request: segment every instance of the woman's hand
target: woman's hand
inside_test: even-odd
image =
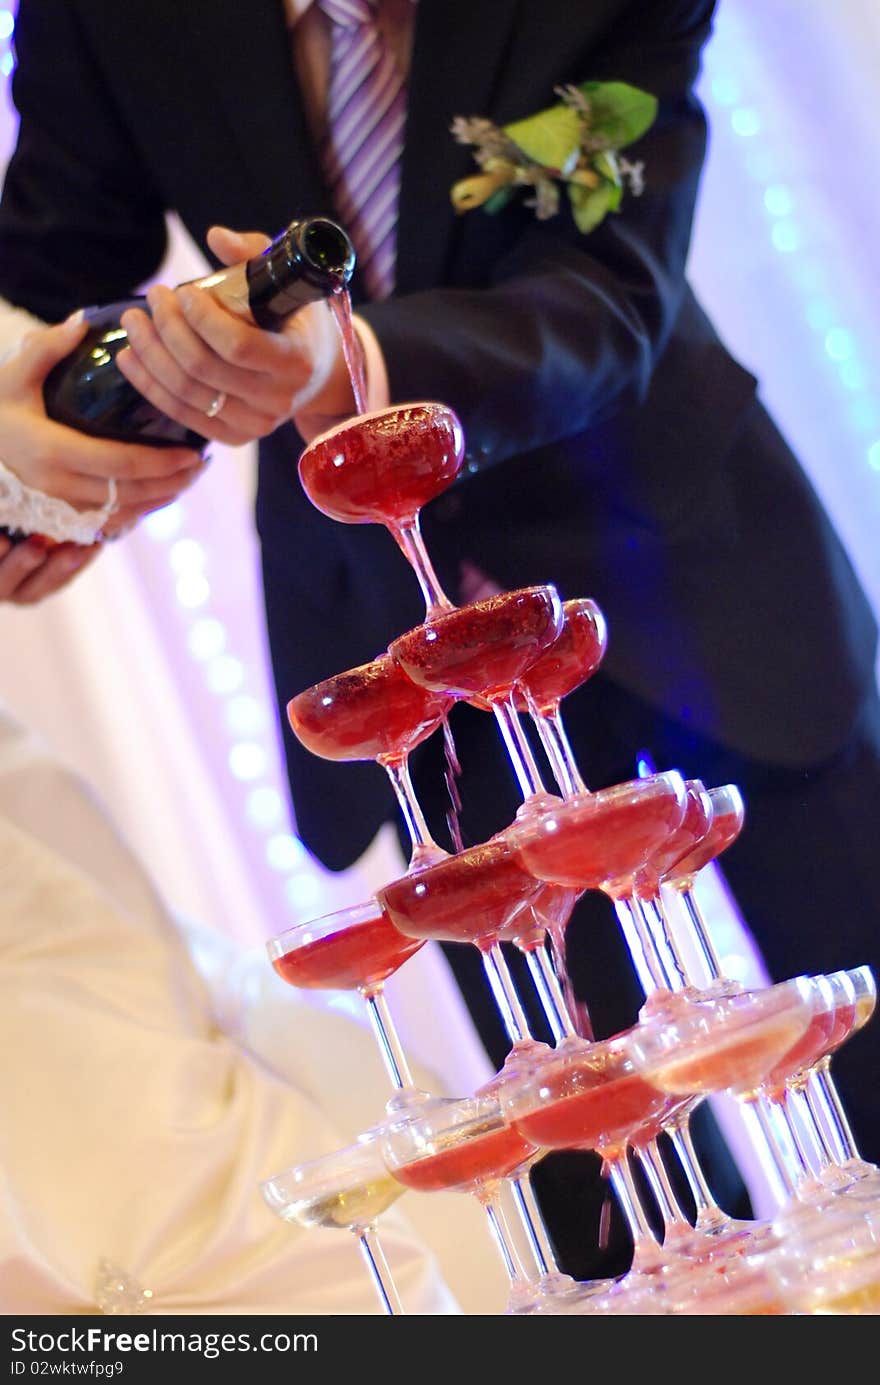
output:
[[[88,328],[80,315],[75,315],[60,325],[35,329],[24,337],[18,352],[0,367],[0,460],[27,486],[60,499],[81,510],[101,509],[108,499],[108,478],[114,478],[117,486],[117,507],[126,527],[143,515],[170,502],[201,473],[205,463],[193,449],[156,447],[97,439],[46,418],[41,386],[49,370],[79,343]]]
[[[22,542],[14,543],[6,536],[0,534],[0,601],[21,605],[34,604],[64,587],[96,557],[102,545],[81,546],[71,543],[49,544],[38,536],[32,536]]]
[[[336,420],[354,412],[354,397],[336,323],[325,301],[308,304],[293,314],[279,333],[264,330],[233,314],[204,289],[182,286],[175,290],[156,285],[146,292],[151,314],[132,308],[122,318],[131,345],[117,355],[117,364],[128,380],[154,405],[184,425],[232,447],[268,435],[281,424],[305,412]],[[259,255],[271,243],[265,235],[213,227],[207,236],[210,249],[225,266]],[[222,405],[215,414],[208,413],[219,399]]]

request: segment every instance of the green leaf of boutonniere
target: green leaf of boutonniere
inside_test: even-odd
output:
[[[593,230],[608,213],[619,210],[626,187],[634,197],[643,190],[643,167],[622,157],[618,152],[642,136],[656,118],[657,100],[652,95],[622,82],[589,82],[557,89],[561,102],[501,128],[486,119],[456,117],[451,130],[458,142],[471,145],[481,173],[457,182],[450,191],[453,205],[460,214],[480,205],[493,214],[505,207],[519,188],[530,190],[525,205],[532,207],[538,220],[548,219],[558,213],[560,185],[567,185],[574,221],[583,234]]]
[[[565,105],[557,105],[542,111],[531,117],[503,127],[505,133],[531,162],[541,165],[548,169],[562,172],[576,160],[580,152],[580,139],[581,121],[577,112]]]
[[[599,187],[592,189],[574,184],[569,185],[568,193],[575,222],[579,230],[585,234],[593,230],[604,218],[609,211],[616,209],[615,202],[619,203],[621,190],[610,183],[603,183]]]
[[[622,149],[634,142],[644,134],[656,118],[657,98],[625,83],[615,82],[603,83],[587,82],[577,88],[589,101],[590,115],[590,135],[603,138],[605,148]]]

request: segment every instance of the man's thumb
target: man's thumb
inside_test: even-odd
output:
[[[238,232],[223,226],[212,226],[208,231],[206,239],[209,249],[224,265],[229,265],[252,258],[262,253],[271,242],[269,237],[259,232]]]

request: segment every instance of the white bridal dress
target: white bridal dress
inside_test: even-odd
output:
[[[379,1303],[348,1231],[306,1230],[281,1222],[262,1201],[260,1180],[347,1143],[380,1116],[389,1089],[371,1035],[353,1017],[279,983],[262,957],[258,963],[210,932],[182,930],[86,785],[0,707],[0,1312],[6,1315],[125,1313],[168,1314],[374,1314]],[[384,1215],[378,1230],[408,1313],[494,1313],[504,1308],[504,1278],[475,1200],[457,1194],[409,1195]],[[418,1083],[443,1090],[434,1072],[418,1069]]]

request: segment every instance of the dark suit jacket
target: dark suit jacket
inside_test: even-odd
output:
[[[436,567],[454,599],[459,561],[468,557],[507,588],[552,579],[564,596],[591,595],[605,608],[611,634],[603,674],[671,716],[750,758],[792,768],[819,763],[843,746],[873,676],[876,628],[850,566],[795,458],[759,429],[754,379],[729,356],[686,285],[684,270],[706,134],[692,88],[715,4],[703,0],[418,0],[399,222],[398,295],[387,303],[361,306],[383,343],[394,400],[435,398],[457,409],[468,439],[467,469],[453,489],[426,508],[422,524]],[[0,208],[0,294],[52,320],[80,304],[118,299],[157,270],[165,243],[164,212],[175,210],[199,245],[212,222],[273,232],[294,216],[333,211],[307,133],[278,0],[20,0],[14,96],[23,120]],[[263,554],[267,614],[279,704],[315,681],[369,659],[424,615],[414,579],[384,528],[337,525],[311,508],[295,475],[301,440],[287,427],[262,444],[257,515]],[[454,115],[485,115],[502,124],[550,105],[558,83],[625,79],[659,96],[659,119],[631,154],[644,161],[646,190],[587,238],[578,233],[566,211],[543,223],[519,203],[492,217],[480,210],[454,217],[449,186],[473,170],[471,155],[448,132]],[[333,869],[348,864],[395,809],[382,773],[376,766],[328,765],[306,754],[285,732],[299,831]]]

